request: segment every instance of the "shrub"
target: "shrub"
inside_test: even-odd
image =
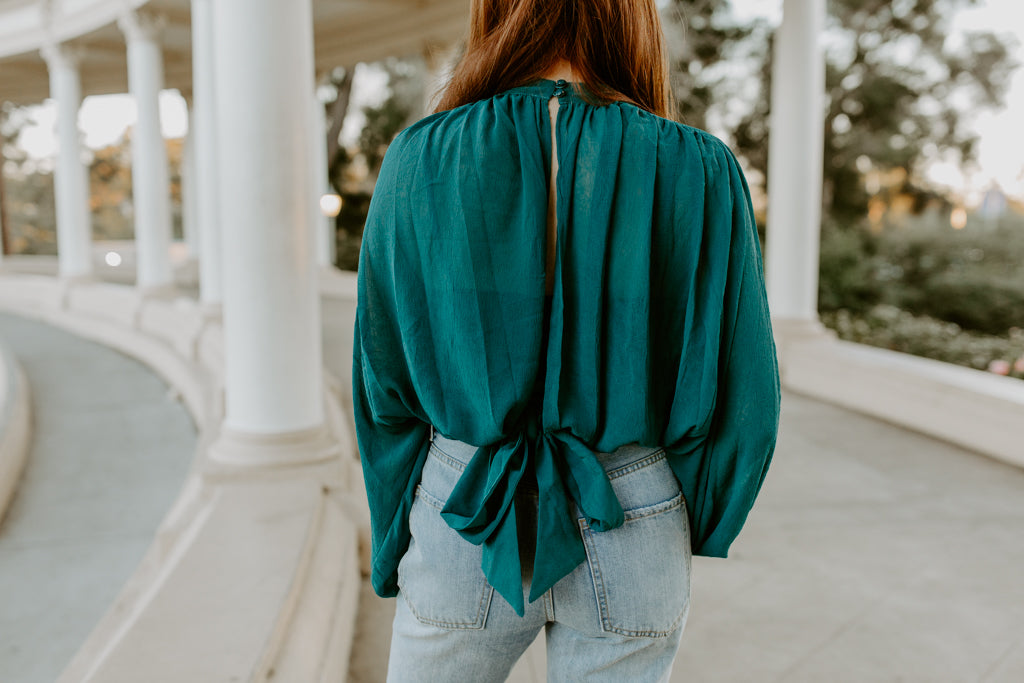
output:
[[[1014,327],[1024,327],[1024,283],[1002,279],[989,273],[975,271],[962,273],[949,272],[931,278],[918,309],[932,316],[955,323],[962,327],[994,335],[999,335]]]
[[[959,325],[926,316],[917,316],[895,307],[883,304],[875,307],[862,316],[846,310],[822,313],[821,320],[826,326],[836,331],[839,337],[846,340],[939,360],[982,370],[990,370],[1024,379],[1024,329],[1014,327],[1003,337],[963,330]]]
[[[823,313],[845,310],[863,316],[876,304],[884,303],[917,315],[953,322],[964,328],[996,336],[1005,336],[1010,328],[1024,326],[1024,220],[1012,215],[997,225],[974,224],[961,231],[952,230],[938,215],[910,218],[900,225],[890,225],[879,235],[874,235],[862,225],[843,226],[826,221],[822,230],[819,290],[819,310]]]
[[[876,245],[872,235],[865,230],[852,226],[842,226],[830,220],[823,225],[819,259],[819,311],[837,311],[843,309],[856,313],[863,313],[882,300],[882,282],[877,276]]]

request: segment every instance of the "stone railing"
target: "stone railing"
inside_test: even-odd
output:
[[[219,431],[223,412],[223,354],[219,319],[204,316],[198,303],[188,298],[143,298],[130,286],[96,282],[67,285],[47,275],[0,275],[0,308],[44,321],[119,350],[146,363],[178,392],[197,425],[200,441],[184,487],[162,523],[143,561],[59,678],[60,683],[132,681],[342,681],[346,678],[360,585],[359,538],[362,500],[349,484],[360,480],[351,429],[337,382],[327,381],[324,399],[329,429],[341,455],[322,464],[291,467],[228,466],[210,461],[206,450]]]
[[[777,340],[781,357],[783,385],[790,390],[842,406],[958,445],[1020,467],[1024,465],[1024,381],[916,356],[839,340],[828,333],[791,335],[777,328]]]
[[[30,390],[26,377],[14,355],[0,339],[0,524],[12,499],[25,466],[30,443],[31,429],[31,411]]]

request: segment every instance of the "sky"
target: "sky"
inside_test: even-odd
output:
[[[976,114],[973,125],[980,134],[977,168],[964,170],[958,163],[938,160],[930,164],[926,172],[929,179],[958,195],[969,205],[979,204],[984,193],[996,183],[1008,194],[1024,200],[1024,137],[1020,132],[1020,122],[1024,120],[1024,67],[1015,71],[1003,110]],[[79,120],[87,147],[98,148],[115,142],[136,117],[134,104],[128,95],[110,95],[85,98]],[[1015,55],[1018,62],[1024,64],[1024,3],[1019,0],[982,0],[977,7],[960,11],[952,24],[960,30],[992,30],[1019,36]],[[55,109],[50,101],[35,109],[35,123],[22,132],[22,145],[35,159],[55,156],[56,143],[54,133]],[[380,74],[364,67],[357,75],[358,86],[353,94],[352,110],[343,132],[343,140],[352,141],[363,125],[357,110],[362,106],[375,103],[380,97]],[[160,101],[164,135],[171,138],[183,136],[187,129],[187,110],[183,99],[174,91],[163,91]],[[764,18],[773,23],[780,21],[782,14],[782,0],[732,0],[733,12],[738,19]]]

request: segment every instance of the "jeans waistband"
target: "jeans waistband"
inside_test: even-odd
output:
[[[662,447],[643,446],[636,442],[632,442],[621,446],[609,453],[593,451],[594,455],[602,465],[606,471],[614,470],[663,451]],[[478,450],[478,446],[446,437],[431,426],[430,439],[435,447],[451,458],[466,465]]]

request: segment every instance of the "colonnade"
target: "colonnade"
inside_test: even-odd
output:
[[[200,303],[208,316],[222,319],[225,349],[225,414],[222,433],[211,452],[222,461],[249,463],[288,463],[320,459],[329,451],[324,424],[317,269],[332,259],[330,232],[317,208],[325,168],[322,111],[314,96],[312,0],[284,4],[275,0],[191,0],[193,86],[184,175],[188,243],[199,255]],[[820,203],[824,76],[820,39],[824,26],[824,0],[784,0],[784,18],[775,43],[766,271],[770,304],[778,325],[817,326],[816,301]],[[171,231],[167,157],[161,133],[158,97],[163,80],[159,17],[136,10],[126,12],[118,22],[127,42],[129,88],[139,110],[131,146],[139,290],[144,296],[173,288],[169,250]],[[53,44],[43,49],[58,110],[59,157],[55,173],[60,277],[73,282],[92,273],[87,178],[76,119],[82,97],[77,52],[67,45]]]
[[[321,108],[316,105],[311,0],[284,4],[273,0],[191,0],[193,78],[188,134],[183,152],[183,218],[188,250],[198,257],[201,308],[206,318],[221,321],[224,343],[224,418],[220,434],[209,450],[215,461],[243,465],[294,464],[329,458],[332,448],[324,420],[318,267],[332,263],[331,226],[318,209],[326,165]],[[117,20],[126,42],[129,90],[139,112],[131,140],[133,201],[137,260],[136,286],[141,299],[174,293],[174,280],[169,249],[172,238],[168,158],[160,127],[159,95],[164,83],[160,15],[129,9]],[[41,50],[50,74],[51,94],[57,105],[59,150],[55,180],[60,278],[72,286],[93,276],[88,178],[77,120],[81,100],[80,53],[68,44],[52,43]]]

